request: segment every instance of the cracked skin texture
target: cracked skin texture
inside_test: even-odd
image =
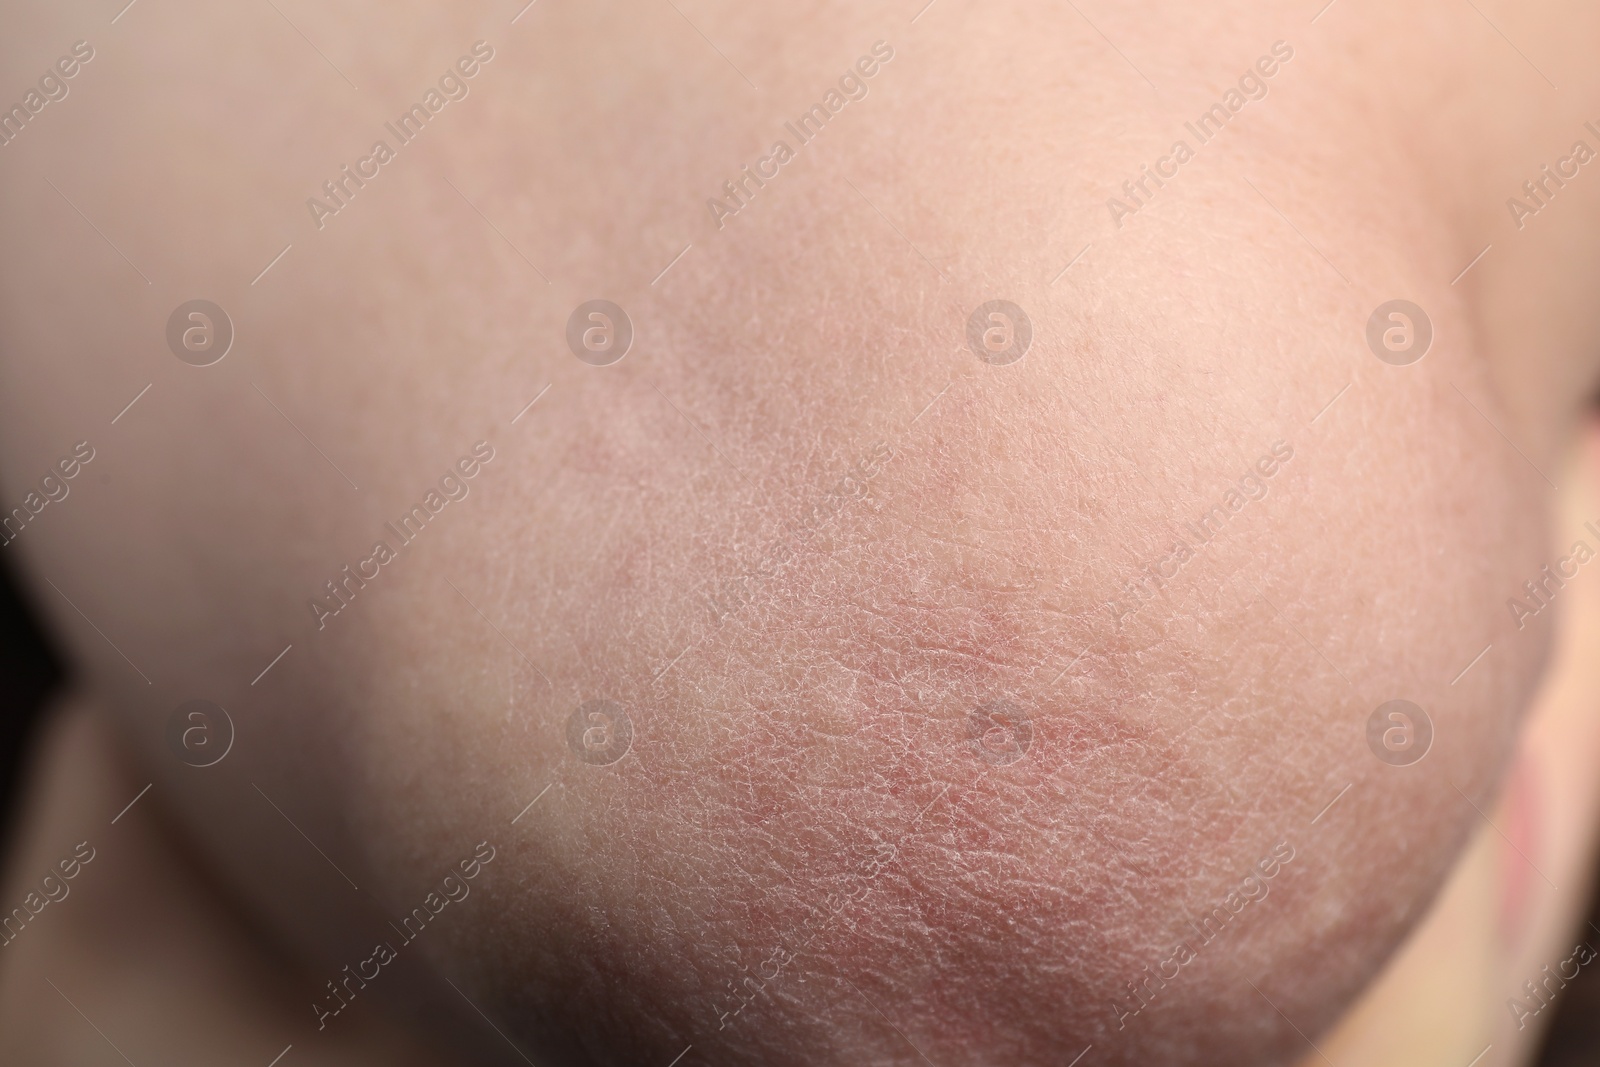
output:
[[[1178,102],[1165,110],[1077,16],[1030,3],[939,8],[908,30],[897,8],[822,4],[782,15],[698,5],[725,51],[761,68],[763,109],[671,11],[541,5],[506,35],[487,4],[390,19],[380,47],[358,47],[374,13],[321,13],[324,34],[376,99],[400,101],[481,36],[498,52],[462,100],[319,233],[297,205],[379,122],[307,71],[301,42],[275,32],[251,55],[229,35],[251,16],[167,14],[102,69],[130,103],[81,87],[50,132],[69,161],[117,123],[142,123],[143,141],[99,146],[127,199],[87,180],[82,196],[161,281],[148,294],[33,201],[39,154],[5,172],[4,395],[29,401],[2,424],[5,484],[28,481],[43,442],[125,403],[128,358],[160,383],[103,454],[109,483],[79,487],[51,536],[18,545],[37,577],[71,574],[86,612],[155,677],[147,687],[63,605],[45,600],[131,756],[161,788],[161,809],[225,887],[317,976],[336,971],[483,838],[499,858],[377,998],[446,1033],[471,1025],[437,977],[448,976],[541,1064],[666,1063],[688,1044],[709,1063],[1049,1064],[1094,1045],[1096,1063],[1285,1063],[1363,987],[1429,901],[1489,791],[1544,653],[1545,621],[1510,639],[1501,601],[1542,563],[1544,486],[1473,404],[1544,462],[1559,446],[1593,373],[1594,313],[1575,300],[1596,264],[1546,229],[1481,265],[1464,292],[1448,281],[1492,230],[1505,171],[1474,157],[1489,144],[1512,157],[1566,128],[1562,114],[1526,118],[1507,101],[1526,89],[1466,22],[1350,2],[1309,36],[1281,10],[1187,13],[1184,31],[1103,12]],[[862,100],[720,231],[696,205],[828,77],[882,36],[898,50]],[[1099,203],[1291,24],[1297,52],[1260,103],[1118,230]],[[399,562],[318,632],[304,602],[480,437],[497,457]],[[121,340],[156,331],[182,286],[242,275],[215,294],[240,324],[240,349],[204,379]],[[1120,622],[1107,603],[1280,440],[1294,455],[1154,599]],[[1281,841],[1296,851],[1257,900],[1122,1027],[1112,1003]],[[197,777],[161,748],[169,705],[206,693],[233,708],[241,731],[224,773]],[[625,361],[599,372],[559,348],[567,311],[600,292],[629,307],[639,338]],[[1430,310],[1435,350],[1404,373],[1375,362],[1361,341],[1370,308],[1401,292]],[[1435,748],[1403,772],[1374,761],[1363,740],[1370,709],[1400,696],[1431,709]],[[970,309],[998,294],[1027,308],[1036,339],[1021,363],[988,367],[961,346]],[[579,762],[564,741],[572,709],[602,696],[629,710],[633,748],[609,767]],[[1032,735],[1020,760],[990,760],[971,736],[973,710],[1002,699],[1026,713]],[[238,268],[286,231],[297,247],[258,287]],[[883,456],[824,522],[806,518],[846,471]],[[362,484],[353,492],[259,398],[259,389]],[[362,889],[349,888],[260,802],[256,784]],[[483,228],[443,179],[458,185],[551,279]],[[1401,65],[1378,42],[1422,35],[1442,45]],[[297,648],[258,688],[241,685],[290,639]],[[1567,207],[1592,232],[1597,200],[1580,188]],[[1488,640],[1498,646],[1459,686],[1450,678]],[[1056,266],[1091,239],[1094,251],[1054,285]],[[514,426],[509,415],[548,381],[549,397]],[[695,248],[655,286],[647,282],[691,236]],[[293,69],[286,96],[250,91]]]

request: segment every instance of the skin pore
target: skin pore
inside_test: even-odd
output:
[[[104,854],[0,956],[0,1038],[41,1064],[108,1055],[88,1018],[136,1062],[289,1053],[299,1062],[518,1062],[683,1063],[1049,1063],[1282,1063],[1340,1018],[1422,916],[1495,794],[1554,637],[1554,610],[1515,625],[1504,604],[1549,562],[1556,480],[1595,382],[1599,181],[1585,167],[1518,228],[1504,203],[1600,121],[1600,75],[1584,53],[1600,15],[1567,3],[1495,12],[1345,0],[1323,14],[1284,4],[1138,9],[1005,4],[626,5],[544,1],[522,13],[487,3],[347,9],[138,5],[112,25],[86,8],[25,5],[0,46],[8,70],[35,70],[82,37],[96,55],[1,157],[0,484],[16,498],[78,440],[97,450],[71,491],[8,545],[83,681],[42,752],[7,881],[8,902],[87,835]],[[226,359],[198,368],[174,358],[163,331],[174,307],[200,296],[226,308],[236,334]],[[598,297],[626,308],[636,336],[620,363],[591,367],[566,348],[571,310]],[[1425,760],[1397,769],[1367,748],[1368,716],[1394,698],[1427,708],[1435,735]],[[1435,339],[1420,363],[1391,367],[1366,346],[1367,317],[1394,298],[1423,307]],[[237,735],[219,763],[191,767],[168,744],[173,708],[197,698],[225,706]],[[1033,337],[1024,359],[995,365],[967,346],[968,316],[997,298],[1025,309]],[[1293,54],[1205,144],[1186,129],[1281,40]],[[818,136],[786,130],[866,55],[879,67]],[[705,202],[787,139],[795,156],[729,216]],[[450,69],[464,88],[404,144],[386,128]],[[1194,156],[1127,214],[1106,203],[1186,138]],[[164,981],[127,995],[146,930],[180,930]],[[395,151],[329,214],[307,206],[379,139]],[[484,843],[495,853],[457,901],[437,887]],[[449,498],[414,537],[390,531],[434,490]],[[626,746],[598,719],[570,720],[597,699],[627,714]],[[1172,539],[1218,506],[1220,518],[1176,560]],[[1192,925],[1221,906],[1228,926],[1210,940]],[[1160,589],[1129,593],[1159,560]]]

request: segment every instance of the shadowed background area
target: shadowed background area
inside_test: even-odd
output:
[[[64,663],[52,642],[41,631],[15,582],[9,561],[0,561],[0,691],[4,714],[0,714],[0,814],[0,849],[8,851],[12,842],[23,759],[42,705],[67,679]]]

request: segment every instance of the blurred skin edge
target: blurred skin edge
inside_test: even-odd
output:
[[[267,1062],[291,1042],[300,1065],[385,1064],[418,1067],[456,1063],[366,1002],[314,1041],[311,1013],[302,1007],[317,981],[274,949],[274,943],[216,887],[169,829],[159,798],[147,793],[117,814],[144,787],[117,754],[114,730],[92,700],[74,692],[48,706],[36,726],[14,812],[15,837],[4,856],[3,907],[7,916],[84,841],[94,854],[66,884],[67,894],[46,904],[0,951],[0,1061],[44,1065],[99,1062],[112,1055],[109,1039],[136,1063],[158,1060],[176,1067],[215,1063],[221,1054],[242,1062]]]
[[[1510,997],[1528,1002],[1523,980],[1542,981],[1544,967],[1556,968],[1581,940],[1597,946],[1597,933],[1584,928],[1600,855],[1600,782],[1591,771],[1600,757],[1600,578],[1581,573],[1559,602],[1557,647],[1529,711],[1514,759],[1483,822],[1427,914],[1376,979],[1333,1029],[1320,1037],[1300,1066],[1360,1063],[1384,1067],[1460,1067],[1482,1054],[1474,1067],[1514,1067],[1535,1062],[1542,1039],[1561,1008],[1561,1000],[1521,1020],[1507,1007]],[[1552,502],[1551,552],[1566,553],[1585,522],[1600,515],[1600,415],[1590,412],[1565,460],[1561,496]]]

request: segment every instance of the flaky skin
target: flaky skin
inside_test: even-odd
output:
[[[1600,81],[1574,50],[1597,16],[1559,8],[1520,27],[1567,76],[1557,98],[1476,17],[1347,0],[1320,17],[1289,4],[1145,10],[943,0],[920,15],[893,5],[574,5],[548,0],[520,14],[487,4],[255,12],[140,4],[94,41],[97,57],[1,158],[0,475],[15,496],[82,438],[97,451],[70,494],[9,544],[155,805],[204,871],[305,972],[302,1047],[339,1022],[327,983],[393,941],[396,969],[348,994],[388,1005],[469,1060],[509,1054],[483,1020],[541,1065],[689,1064],[1015,1064],[1286,1064],[1364,987],[1428,904],[1499,775],[1551,637],[1550,612],[1521,621],[1505,606],[1546,563],[1546,475],[1595,377],[1596,218],[1600,193],[1578,181],[1518,230],[1502,202],[1600,113]],[[307,206],[408,104],[482,40],[493,54],[424,129],[331,213]],[[874,54],[865,89],[731,213],[707,206],[803,112]],[[235,348],[209,368],[174,360],[162,333],[173,306],[199,296],[228,309]],[[225,761],[201,770],[172,755],[171,709],[196,697],[226,706],[238,733]],[[568,315],[596,297],[625,308],[635,337],[621,361],[594,367],[567,349]],[[1368,348],[1368,316],[1395,298],[1425,308],[1434,338],[1421,362],[1395,367]],[[1409,767],[1375,759],[1367,720],[1397,698],[1431,716],[1432,749]],[[988,300],[1013,301],[1032,323],[1025,356],[992,363],[968,344],[968,318]],[[83,34],[52,8],[31,4],[0,51],[14,70]],[[414,941],[389,931],[483,842],[496,856]],[[1202,145],[1186,129],[1266,54],[1281,58],[1264,91]],[[402,544],[393,525],[447,477],[465,487]],[[632,734],[618,757],[604,722],[568,729],[580,705],[620,708]],[[1196,150],[1165,183],[1124,190],[1180,138]]]

